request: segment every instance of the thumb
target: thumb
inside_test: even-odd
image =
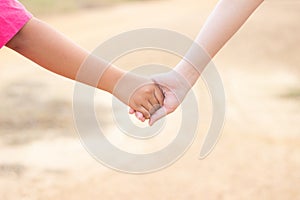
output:
[[[155,112],[155,113],[151,115],[149,122],[149,125],[152,126],[155,122],[164,117],[168,114],[168,113],[165,107],[164,106],[162,107]]]

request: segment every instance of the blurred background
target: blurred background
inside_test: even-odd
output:
[[[222,77],[227,97],[227,115],[223,134],[213,152],[205,160],[198,160],[199,151],[205,136],[211,115],[209,96],[201,79],[194,88],[199,103],[200,113],[200,120],[197,137],[191,147],[180,160],[171,166],[153,174],[137,175],[123,174],[104,167],[92,158],[81,144],[75,128],[72,111],[72,98],[74,82],[50,73],[7,48],[2,48],[0,53],[0,199],[7,200],[20,199],[24,200],[83,199],[181,199],[300,199],[300,33],[300,2],[270,0],[264,2],[243,27],[218,54],[214,61]],[[190,0],[155,0],[151,1],[141,0],[21,0],[36,17],[45,21],[69,37],[81,46],[91,51],[104,41],[117,34],[133,29],[149,27],[170,29],[194,38],[218,1]],[[176,56],[157,51],[133,52],[115,62],[117,66],[129,70],[141,65],[153,62],[172,67],[180,60]],[[111,96],[97,90],[95,104],[98,119],[106,122],[106,130],[116,130],[114,122],[109,116],[111,109]],[[169,136],[153,142],[152,148],[168,143],[170,138],[176,131],[174,125],[179,120],[180,110],[166,118],[171,125],[164,130]],[[130,145],[131,151],[149,148],[142,145]],[[119,141],[124,148],[128,145]]]

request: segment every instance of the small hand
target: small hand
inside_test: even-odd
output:
[[[162,107],[158,109],[155,113],[151,115],[149,123],[150,127],[152,125],[158,120],[170,113],[171,113],[176,110],[176,109],[180,104],[183,100],[187,93],[190,89],[191,87],[187,81],[180,75],[176,72],[175,71],[171,71],[171,72],[156,75],[152,77],[152,80],[159,85],[164,95],[164,99]],[[135,114],[138,119],[145,122],[145,118],[142,113],[138,112],[137,113],[134,109],[130,109],[129,113],[132,114],[136,113]]]
[[[123,102],[131,107],[135,111],[139,113],[138,115],[144,116],[139,118],[142,121],[149,119],[152,114],[162,106],[164,97],[162,92],[158,85],[154,83],[151,79],[144,77],[131,73],[127,73],[119,82],[112,93]]]
[[[144,85],[137,89],[133,94],[130,99],[129,106],[140,114],[143,117],[139,117],[143,123],[146,119],[150,119],[151,115],[157,111],[163,104],[163,101],[164,97],[162,92],[159,86],[153,82],[150,84]]]

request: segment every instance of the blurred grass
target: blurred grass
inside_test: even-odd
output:
[[[68,12],[72,12],[84,9],[90,9],[100,7],[110,6],[119,4],[124,2],[143,1],[149,1],[147,0],[19,0],[21,3],[25,5],[27,9],[35,15],[39,16],[40,15],[46,15],[63,13]]]
[[[281,96],[284,98],[295,99],[300,99],[300,88],[292,88],[287,91],[289,92],[287,92]]]

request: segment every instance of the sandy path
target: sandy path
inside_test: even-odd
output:
[[[300,28],[299,24],[300,14],[300,4],[295,1],[285,3],[268,1],[262,6],[245,26],[220,53],[215,60],[224,81],[228,104],[227,119],[223,135],[213,153],[203,161],[196,160],[208,122],[209,110],[208,97],[200,80],[197,86],[199,100],[204,111],[201,115],[203,119],[199,129],[199,135],[189,151],[180,160],[170,167],[153,174],[135,176],[112,171],[94,161],[82,147],[74,129],[71,106],[73,83],[48,73],[6,49],[1,49],[0,60],[0,88],[1,92],[0,131],[1,135],[0,148],[0,199],[73,199],[209,199],[300,199],[300,135],[299,128],[300,114],[299,99],[280,98],[294,88],[299,88],[299,76]],[[90,51],[104,40],[123,31],[146,27],[160,27],[178,31],[191,37],[195,36],[216,1],[211,2],[174,0],[175,1],[154,1],[128,4],[99,10],[92,10],[44,19]],[[179,60],[159,52],[135,53],[117,62],[126,69],[150,62],[154,59],[157,62],[172,66]],[[100,118],[109,108],[110,96],[99,92],[98,97],[102,105],[97,104]],[[113,123],[109,122],[108,129],[114,129]]]

